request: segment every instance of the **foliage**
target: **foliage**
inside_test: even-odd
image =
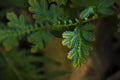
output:
[[[17,52],[2,53],[4,58],[5,59],[4,64],[8,65],[4,68],[3,69],[6,75],[10,75],[10,74],[13,76],[5,77],[3,75],[3,79],[2,77],[2,75],[0,79],[5,80],[13,80],[11,79],[15,80],[13,79],[19,80],[23,80],[27,79],[32,80],[38,80],[44,78],[44,74],[43,76],[39,74],[38,73],[42,70],[39,70],[39,67],[37,70],[35,66],[30,63],[35,60],[33,58],[33,56],[29,56],[25,54],[27,53],[24,51],[23,51],[16,53]],[[0,73],[2,74],[1,71]],[[39,59],[41,59],[40,57]],[[8,71],[5,71],[6,70]]]
[[[9,20],[7,28],[2,22],[1,21],[0,26],[4,26],[6,27],[0,27],[0,43],[4,46],[1,46],[5,51],[4,50],[0,59],[5,61],[5,63],[7,63],[2,66],[7,65],[6,69],[4,70],[8,70],[8,71],[16,74],[17,78],[16,80],[27,80],[25,79],[32,80],[38,80],[42,78],[45,78],[45,75],[43,75],[39,74],[39,70],[32,64],[31,63],[32,60],[36,62],[41,61],[42,59],[42,63],[47,62],[56,64],[57,62],[53,60],[47,60],[47,58],[44,58],[40,57],[40,58],[30,55],[26,55],[26,53],[34,53],[38,52],[44,48],[45,43],[46,43],[51,40],[52,40],[51,33],[54,35],[63,32],[63,33],[59,35],[62,35],[64,39],[63,38],[62,44],[67,47],[72,49],[68,52],[68,58],[72,60],[75,67],[79,67],[84,63],[85,63],[87,55],[89,55],[89,53],[93,48],[94,47],[90,44],[94,41],[95,41],[95,37],[93,32],[94,28],[95,27],[93,22],[92,21],[114,14],[114,13],[111,7],[113,6],[115,0],[71,0],[69,3],[69,0],[28,0],[29,6],[30,4],[29,10],[32,14],[34,21],[32,24],[28,23],[26,17],[23,15],[18,16],[17,13],[13,12],[8,12],[7,15],[7,19]],[[30,51],[22,52],[16,51],[18,50],[20,45],[20,41],[24,39],[24,38],[32,45]],[[26,0],[16,0],[18,1],[12,0],[7,0],[7,3],[11,2],[15,7],[24,8],[28,7],[27,6]],[[3,18],[4,14],[5,13],[10,10],[10,11],[15,9],[9,8],[1,11],[3,12],[0,14],[0,18]],[[58,73],[59,76],[59,74],[63,74],[66,72],[57,71],[50,76],[54,76],[54,74]],[[22,69],[24,70],[19,70],[20,67],[24,68]],[[17,3],[19,3],[20,1],[20,5],[16,4]],[[6,5],[4,3],[4,5],[0,4],[2,6]],[[7,80],[9,79],[5,79],[3,80]],[[5,1],[2,2],[5,3]],[[2,61],[1,64],[3,64]],[[8,53],[3,53],[6,52]]]
[[[29,0],[29,4],[32,6],[28,9],[35,14],[33,16],[33,17],[36,21],[36,23],[40,23],[45,21],[50,22],[56,23],[59,19],[59,16],[61,16],[61,9],[57,6],[51,5],[49,10],[48,8],[48,5],[46,1],[44,0],[39,0],[41,1],[35,0]]]
[[[1,57],[0,60],[1,58],[0,62],[2,66],[0,68],[2,71],[0,72],[1,76],[0,74],[0,79],[5,80],[15,80],[13,79],[20,80],[27,80],[25,79],[34,80],[42,80],[46,78],[45,76],[48,76],[52,74],[52,73],[48,75],[41,74],[41,71],[42,73],[44,69],[43,68],[39,68],[40,66],[39,67],[33,63],[45,63],[49,64],[60,65],[60,63],[54,60],[50,59],[46,57],[41,57],[29,55],[28,54],[27,52],[29,52],[24,50],[22,51],[14,51],[6,52],[6,53],[4,52],[2,53],[0,57]],[[3,74],[7,76],[8,77],[3,76]],[[62,70],[60,73],[63,72]],[[59,75],[59,72],[58,73]]]
[[[63,35],[64,41],[63,39],[62,44],[69,47],[69,48],[73,48],[69,51],[68,56],[68,58],[73,60],[73,65],[76,67],[80,67],[82,63],[84,63],[86,58],[86,54],[87,56],[89,52],[92,48],[88,42],[86,41],[89,41],[90,42],[95,40],[94,36],[92,32],[89,31],[92,30],[93,25],[89,24],[85,24],[87,25],[80,27],[76,27],[73,32],[69,31],[64,32]]]

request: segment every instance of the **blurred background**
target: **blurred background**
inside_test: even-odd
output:
[[[58,38],[51,34],[53,38],[53,40],[49,41],[45,46],[45,47],[42,51],[38,52],[35,54],[28,53],[27,55],[40,57],[40,60],[38,62],[34,62],[30,64],[37,66],[40,70],[38,73],[39,74],[41,78],[39,79],[34,78],[32,79],[31,76],[32,74],[33,76],[34,72],[25,71],[28,66],[22,66],[24,67],[16,66],[26,62],[27,64],[26,59],[27,58],[19,57],[19,60],[15,58],[15,57],[19,56],[15,54],[17,52],[7,52],[0,48],[1,55],[0,53],[0,80],[115,80],[120,80],[120,33],[117,32],[117,25],[119,21],[118,19],[117,21],[117,16],[113,15],[96,21],[96,27],[94,31],[95,31],[96,36],[96,40],[93,45],[95,49],[91,52],[87,59],[86,63],[84,64],[79,68],[74,68],[70,60],[67,59],[67,53],[69,49],[61,45],[61,38]],[[7,23],[8,21],[6,18],[6,13],[12,11],[14,11],[17,15],[22,14],[26,16],[28,23],[32,23],[34,22],[32,19],[31,14],[28,10],[29,4],[28,6],[27,0],[2,0],[0,3],[0,28],[4,28],[7,27]],[[29,49],[31,44],[26,41],[26,39],[24,39],[20,41],[19,50],[17,53],[20,51],[24,49],[25,50]],[[120,5],[120,0],[116,0],[116,3],[119,7]],[[8,64],[13,64],[8,60],[13,60],[13,62],[17,61],[16,62],[18,63],[13,63],[14,65],[10,65]],[[13,53],[13,54],[10,54],[15,56],[5,55],[9,53]],[[21,52],[24,53],[25,53],[25,51]],[[41,57],[44,57],[44,59],[42,58]],[[23,60],[24,58],[25,60],[25,61]],[[10,66],[9,68],[7,67]]]

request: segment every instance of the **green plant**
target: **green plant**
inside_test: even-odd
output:
[[[21,14],[18,18],[17,15],[13,12],[7,13],[7,19],[9,20],[7,29],[3,30],[1,29],[0,35],[1,43],[5,46],[6,50],[8,50],[12,49],[18,45],[18,42],[23,36],[28,35],[25,37],[28,37],[28,41],[31,43],[33,43],[33,45],[31,49],[32,52],[36,52],[41,49],[43,48],[43,42],[45,42],[49,41],[50,37],[49,31],[53,30],[57,30],[58,31],[62,29],[67,28],[63,35],[64,41],[63,39],[62,44],[69,47],[70,48],[72,48],[68,54],[68,58],[72,59],[75,66],[78,67],[83,63],[86,57],[86,56],[92,48],[90,45],[90,42],[96,40],[92,31],[94,27],[94,23],[93,25],[92,21],[98,19],[103,16],[107,16],[113,14],[113,11],[109,8],[113,5],[114,1],[115,0],[108,0],[110,1],[102,0],[85,1],[83,0],[71,0],[71,4],[66,4],[67,1],[65,0],[54,1],[57,3],[55,4],[51,4],[49,7],[49,3],[53,1],[49,0],[47,1],[45,0],[29,0],[30,7],[29,9],[33,14],[33,18],[35,19],[35,23],[33,24],[28,24],[24,16],[22,15]],[[70,27],[75,28],[74,31],[67,31]],[[68,14],[68,12],[72,12],[71,13]],[[63,6],[66,5],[67,5],[67,7]],[[74,11],[74,14],[73,12],[70,11]],[[67,14],[67,17],[63,17],[66,16]],[[58,4],[60,5],[55,5]],[[73,7],[70,6],[72,5]],[[79,15],[76,14],[78,13]]]
[[[72,60],[74,66],[76,67],[80,67],[82,65],[81,64],[85,63],[87,55],[89,55],[89,53],[92,49],[93,50],[92,42],[95,41],[95,36],[93,32],[93,31],[95,27],[93,20],[94,21],[103,17],[116,14],[112,9],[111,7],[112,7],[115,1],[113,0],[85,0],[87,1],[81,0],[70,0],[70,3],[69,0],[29,0],[28,2],[30,6],[29,9],[33,16],[33,18],[35,22],[32,24],[27,23],[26,17],[22,15],[18,16],[13,12],[8,12],[7,15],[7,19],[9,20],[8,25],[8,27],[0,29],[0,44],[1,42],[5,49],[5,51],[14,51],[14,49],[18,47],[20,41],[24,38],[25,38],[29,41],[28,42],[32,44],[31,49],[31,53],[35,53],[39,51],[44,48],[44,43],[49,42],[47,41],[51,40],[51,33],[56,36],[59,37],[62,35],[63,39],[62,44],[67,47],[71,49],[70,50],[68,53],[68,57],[71,61]],[[38,80],[37,75],[37,74],[33,75],[30,77],[34,76],[35,78],[36,79],[29,78],[32,80]],[[63,34],[59,35],[58,32]],[[24,80],[20,78],[19,78],[19,80]],[[33,60],[37,59],[35,58],[35,56]],[[17,54],[13,54],[16,55],[17,57]]]

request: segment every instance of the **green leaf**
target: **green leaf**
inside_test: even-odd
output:
[[[67,31],[63,33],[63,36],[64,40],[62,42],[63,45],[69,47],[67,48],[71,48],[72,49],[68,52],[68,56],[66,56],[70,59],[72,59],[74,67],[75,66],[76,67],[80,67],[82,63],[85,63],[86,56],[88,55],[89,51],[93,50],[92,49],[92,46],[86,41],[90,41],[90,42],[95,40],[94,35],[93,36],[92,32],[89,32],[91,25],[89,24],[90,25],[86,25],[82,27],[76,27],[73,32],[71,31]]]
[[[26,33],[30,33],[33,28],[34,27],[30,24],[27,24],[27,21],[23,15],[20,15],[18,18],[17,16],[14,12],[10,12],[8,13],[7,14],[7,19],[9,20],[8,25],[8,27],[11,29],[9,30],[13,33],[10,35],[15,36],[25,35]]]
[[[85,33],[84,31],[82,35],[85,40],[90,41],[94,41],[95,39],[94,34],[91,32],[85,31]],[[91,36],[91,37],[90,38],[90,36]]]
[[[63,45],[68,47],[69,48],[73,47],[74,45],[75,40],[76,36],[75,38],[76,34],[75,33],[70,31],[67,31],[63,33],[63,38],[65,38],[62,42]],[[70,40],[70,41],[69,42],[69,40]]]
[[[22,15],[21,14],[18,18],[17,16],[14,12],[11,12],[7,13],[7,18],[9,21],[8,23],[8,27],[19,29],[26,29],[31,27],[31,25],[28,25],[26,20],[24,16]]]
[[[35,32],[31,34],[28,38],[28,40],[29,42],[34,44],[31,49],[31,52],[34,53],[38,51],[39,50],[43,49],[44,47],[44,43],[45,43],[51,39],[51,36],[48,32],[44,31],[40,31],[42,30]]]
[[[48,9],[48,4],[46,0],[29,0],[30,7],[29,10],[33,13],[34,13],[33,17],[36,21],[36,23],[46,22],[50,22],[54,23],[58,21],[61,14],[61,10],[63,10],[59,7],[54,5],[51,5],[50,9]]]
[[[94,30],[91,30],[95,27],[93,26],[95,25],[88,23],[82,27],[81,26],[82,31],[81,29],[82,36],[85,40],[91,42],[91,41],[95,41],[95,37],[92,31]]]
[[[83,19],[87,18],[92,14],[94,14],[94,8],[92,7],[88,7],[90,8],[87,8],[80,13],[80,18]]]
[[[62,16],[62,13],[63,9],[62,9],[58,6],[52,5],[50,8],[49,15],[51,23],[54,23],[52,24],[59,22],[57,21],[62,20],[60,16]]]
[[[35,23],[34,27],[32,25],[28,24],[27,23],[27,22],[24,16],[22,15],[21,14],[18,18],[15,14],[16,13],[11,12],[7,14],[7,17],[9,21],[8,26],[13,30],[8,31],[6,35],[5,37],[5,35],[2,31],[1,34],[2,36],[4,34],[3,38],[5,38],[9,36],[16,36],[14,37],[18,36],[17,37],[22,35],[22,36],[26,34],[27,33],[31,36],[28,36],[28,41],[31,43],[33,43],[33,45],[31,49],[31,52],[34,53],[38,51],[39,50],[43,49],[44,45],[44,43],[45,43],[50,40],[50,35],[47,31],[43,30],[40,30],[36,31],[36,27],[38,30],[38,25],[36,24]],[[33,29],[35,29],[36,32],[33,32],[32,34]],[[43,26],[44,25],[40,26],[43,27]]]
[[[4,40],[3,42],[3,46],[4,45],[6,49],[10,49],[14,46],[10,46],[12,45],[16,46],[18,43],[17,44],[18,38],[19,38],[26,34],[26,33],[30,33],[31,32],[31,28],[33,28],[32,25],[27,24],[27,22],[24,16],[22,15],[21,14],[18,18],[17,16],[14,12],[11,12],[7,13],[7,19],[9,20],[8,25],[9,28],[6,30],[4,29],[0,31],[0,33],[1,37],[0,35],[1,41]]]
[[[48,16],[48,12],[49,14],[48,9],[48,5],[46,1],[47,0],[29,0],[29,4],[30,6],[29,10],[33,13],[34,13],[33,17],[36,21],[36,23],[38,23],[48,20],[50,20]]]

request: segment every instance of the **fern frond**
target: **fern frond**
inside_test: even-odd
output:
[[[1,31],[0,35],[1,34],[0,38],[1,36],[1,40],[5,39],[9,39],[7,40],[8,42],[11,38],[9,37],[11,37],[15,40],[11,40],[16,42],[16,43],[15,47],[17,45],[17,41],[19,40],[18,38],[23,36],[27,34],[29,35],[28,38],[28,40],[29,42],[34,44],[31,50],[31,52],[35,52],[38,51],[38,50],[43,48],[43,44],[45,41],[45,43],[50,40],[50,36],[49,32],[46,31],[46,29],[51,30],[58,30],[66,28],[73,26],[75,26],[85,23],[89,22],[91,20],[95,20],[97,17],[92,18],[84,21],[83,19],[83,21],[79,21],[79,19],[71,20],[71,19],[67,21],[66,20],[62,22],[60,21],[57,22],[59,23],[56,23],[52,25],[51,25],[48,23],[45,24],[45,26],[42,22],[41,26],[38,27],[38,25],[31,26],[33,25],[27,24],[27,23],[24,16],[22,15],[19,17],[16,16],[15,13],[11,12],[12,13],[9,13],[8,12],[7,17],[9,21],[8,26],[11,27],[7,30]],[[9,45],[15,42],[8,43],[10,42],[7,43],[6,41],[5,41],[4,45],[8,47],[11,46]]]
[[[58,18],[62,15],[61,14],[62,9],[60,7],[53,5],[48,9],[48,4],[46,0],[29,0],[30,8],[29,9],[33,14],[34,12],[33,17],[35,19],[36,23],[46,22],[50,22],[55,23],[60,19]]]
[[[33,44],[31,51],[33,53],[38,52],[36,51],[40,50],[44,48],[44,43],[45,43],[50,40],[51,40],[51,36],[48,32],[44,31],[40,31],[42,30],[38,31],[37,31],[33,33],[29,36],[28,35],[28,40],[30,43],[34,43]]]
[[[87,8],[80,13],[80,19],[87,19],[91,14],[95,14],[94,7],[91,7]]]
[[[32,28],[32,25],[28,24],[27,23],[27,22],[24,16],[22,15],[21,14],[18,18],[17,16],[14,12],[10,12],[8,13],[7,14],[7,19],[9,20],[8,25],[8,27],[20,30],[24,30],[22,32],[26,31],[26,29],[28,29]],[[28,32],[29,32],[29,31],[28,30]]]
[[[92,49],[92,46],[88,43],[95,40],[95,38],[92,32],[91,31],[92,27],[93,29],[93,25],[89,24],[87,24],[81,27],[76,27],[73,32],[71,31],[67,31],[63,33],[63,36],[64,40],[62,42],[63,45],[68,47],[69,48],[73,48],[68,52],[68,56],[66,56],[70,59],[72,59],[74,67],[75,66],[76,67],[80,67],[83,62],[84,64],[87,54],[88,56],[89,51],[93,50]]]
[[[63,29],[67,29],[68,30],[70,27],[75,28],[74,31],[68,31],[64,32],[63,35],[64,40],[62,42],[63,45],[68,47],[71,48],[71,49],[68,54],[68,58],[73,60],[73,65],[77,67],[78,67],[83,63],[84,63],[86,56],[92,48],[90,44],[90,42],[94,41],[95,40],[94,35],[91,30],[93,30],[93,25],[89,24],[86,24],[89,22],[98,19],[99,16],[95,15],[98,14],[106,14],[98,11],[100,11],[99,8],[101,8],[105,10],[106,13],[109,8],[111,4],[113,4],[112,0],[110,0],[110,3],[106,5],[104,5],[108,2],[104,1],[98,5],[98,2],[102,0],[97,1],[95,0],[94,1],[94,3],[88,3],[84,1],[80,1],[80,4],[83,2],[83,3],[87,5],[84,6],[83,4],[83,8],[85,8],[80,14],[80,19],[78,19],[72,20],[75,18],[74,13],[71,18],[71,19],[64,20],[60,17],[63,17],[64,12],[61,6],[59,5],[64,4],[65,4],[66,0],[56,0],[55,2],[59,3],[56,5],[52,4],[50,5],[48,4],[53,1],[55,0],[48,0],[49,1],[48,3],[47,0],[44,0],[29,0],[30,7],[29,9],[33,14],[33,18],[34,18],[36,23],[34,25],[28,24],[24,16],[22,15],[19,16],[19,17],[12,12],[7,14],[7,18],[8,18],[9,22],[8,24],[9,28],[5,30],[1,30],[0,33],[1,36],[0,37],[1,41],[6,48],[6,49],[10,50],[13,46],[17,46],[19,41],[21,37],[25,36],[27,33],[27,38],[29,42],[33,44],[32,49],[31,47],[31,52],[37,52],[38,50],[43,49],[45,43],[50,40],[50,36],[49,31],[55,30],[56,32],[57,30],[59,31]],[[71,0],[72,2],[72,4],[76,4],[77,7],[78,5],[77,4],[79,1],[77,0]],[[14,43],[15,41],[15,44],[11,47],[10,45]],[[74,10],[76,11],[75,14],[80,10]],[[90,16],[93,15],[92,17]],[[90,2],[92,2],[91,0]],[[68,16],[70,16],[69,14]],[[108,13],[107,14],[108,16]]]
[[[6,31],[6,29],[1,30],[0,33],[1,37],[0,35],[0,40],[3,44],[4,47],[5,45],[5,49],[9,51],[10,50],[13,48],[16,48],[14,47],[18,46],[18,42],[20,38],[21,37],[27,34],[31,34],[29,33],[36,30],[36,27],[31,26],[33,25],[27,24],[27,23],[24,16],[22,15],[19,17],[16,16],[15,13],[11,12],[7,14],[7,17],[9,21],[8,25],[9,27]],[[37,44],[37,47],[43,47],[43,45],[38,45],[38,41],[40,44],[44,44],[43,43],[39,41],[40,40],[44,42],[45,40],[45,43],[48,39],[49,40],[46,35],[47,35],[49,34],[44,32],[46,31],[40,31],[42,30],[38,31],[41,33],[37,35],[36,35],[37,40],[36,38],[36,40],[33,38],[33,43]],[[32,34],[31,35],[31,36],[35,34],[34,33]],[[38,36],[40,36],[39,39],[37,37]],[[49,35],[48,37],[50,37]],[[35,40],[35,43],[34,41]]]
[[[49,20],[48,15],[49,11],[48,13],[48,5],[46,1],[47,0],[30,0],[28,1],[30,6],[29,10],[33,13],[34,13],[33,17],[36,21],[36,23],[39,23],[44,21]]]
[[[0,33],[1,37],[0,35],[0,40],[3,44],[3,45],[7,51],[8,51],[18,46],[19,43],[17,42],[21,39],[19,38],[25,35],[25,34],[30,32],[31,30],[30,31],[31,25],[28,25],[23,15],[22,14],[19,18],[14,14],[16,13],[11,12],[7,14],[7,19],[9,20],[8,27],[10,28],[6,29],[1,29]]]

